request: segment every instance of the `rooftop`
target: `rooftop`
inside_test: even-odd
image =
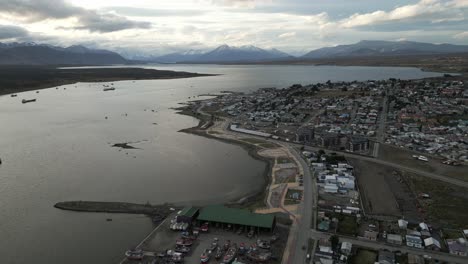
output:
[[[202,208],[198,217],[196,218],[200,221],[216,222],[223,223],[234,224],[264,228],[268,228],[270,229],[274,227],[275,217],[270,214],[262,214],[252,213],[246,210],[242,209],[231,208],[225,207],[221,205],[213,205]]]

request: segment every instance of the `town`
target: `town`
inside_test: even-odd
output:
[[[249,94],[224,92],[187,103],[181,113],[197,117],[201,123],[189,132],[252,147],[257,155],[272,160],[270,182],[262,201],[231,207],[186,208],[165,227],[182,228],[182,240],[186,235],[193,244],[205,244],[201,247],[196,246],[193,255],[188,248],[179,246],[162,254],[160,259],[175,259],[189,263],[216,261],[227,256],[227,263],[353,263],[357,264],[374,263],[390,264],[397,263],[466,263],[468,259],[468,227],[466,223],[467,184],[465,180],[468,148],[467,123],[468,88],[465,82],[447,77],[437,79],[346,82],[303,85],[297,84],[284,89],[264,88]],[[261,228],[255,223],[239,222],[237,215],[252,214],[247,218],[258,219],[259,215],[270,216],[269,224]],[[186,226],[176,221],[188,212],[194,213]],[[232,241],[235,241],[236,258],[229,254]],[[248,237],[239,240],[235,234]],[[226,246],[219,244],[223,240]]]

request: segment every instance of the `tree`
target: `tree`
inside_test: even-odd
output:
[[[337,250],[339,242],[339,237],[336,235],[332,235],[329,239],[329,240],[331,243],[332,248],[334,251]]]

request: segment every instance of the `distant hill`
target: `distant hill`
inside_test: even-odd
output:
[[[206,63],[229,62],[248,62],[265,61],[278,60],[292,58],[289,54],[280,51],[276,49],[263,49],[250,45],[237,47],[225,45],[222,45],[209,52],[192,51],[194,50],[182,53],[174,53],[154,58],[154,61],[170,63],[184,62],[191,63]]]
[[[353,57],[376,56],[388,56],[411,55],[443,54],[448,53],[461,53],[468,52],[468,46],[463,45],[441,44],[436,44],[416,42],[406,41],[376,41],[364,40],[355,44],[347,45],[339,45],[335,47],[327,47],[314,50],[302,56],[301,59],[318,59],[338,57]]]
[[[77,45],[64,48],[55,46],[30,43],[0,43],[0,65],[98,65],[121,64],[129,63],[129,61],[125,59],[117,53],[105,50],[91,49]]]

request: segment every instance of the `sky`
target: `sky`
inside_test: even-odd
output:
[[[320,47],[354,43],[363,40],[404,40],[439,43],[468,44],[468,0],[276,0],[84,0],[0,0],[0,42],[35,42],[62,46],[83,45],[94,48],[103,48],[129,54],[156,55],[193,49],[198,50],[207,50],[223,44],[235,46],[253,45],[263,48],[276,48],[294,55],[299,55]]]

